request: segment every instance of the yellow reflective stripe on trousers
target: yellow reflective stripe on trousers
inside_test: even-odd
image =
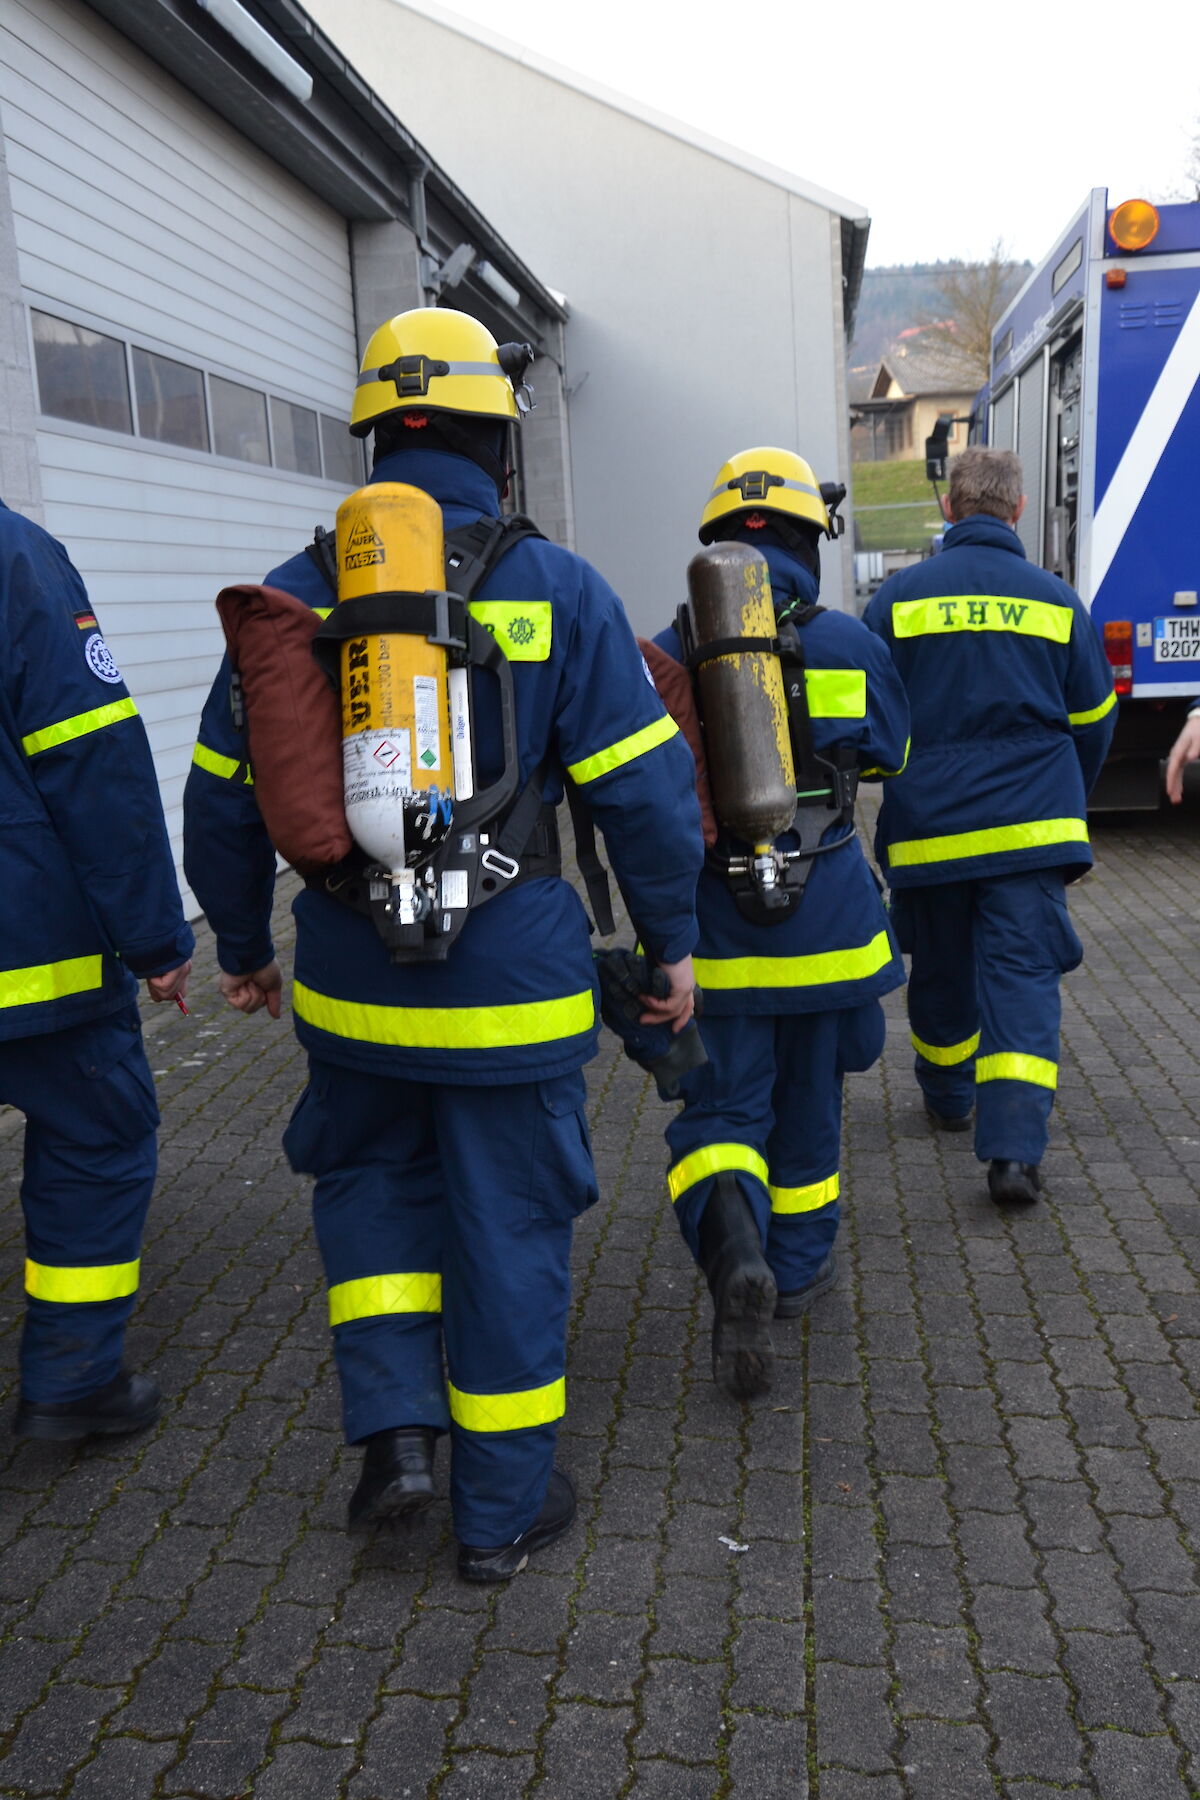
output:
[[[838,1199],[840,1191],[839,1173],[835,1172],[832,1176],[817,1182],[794,1187],[770,1185],[769,1190],[772,1213],[791,1214],[812,1211],[830,1204]]]
[[[815,986],[869,978],[888,965],[893,953],[887,930],[879,933],[863,946],[842,950],[783,957],[693,958],[696,981],[702,989],[728,989]]]
[[[30,756],[74,740],[116,723],[124,719],[137,716],[137,707],[132,698],[127,697],[67,718],[22,738],[22,748]]]
[[[362,1318],[417,1312],[440,1313],[442,1309],[442,1280],[440,1274],[429,1272],[408,1272],[359,1278],[335,1284],[328,1291],[330,1327]]]
[[[194,748],[192,760],[194,764],[223,779],[232,779],[244,772],[244,784],[253,786],[253,774],[246,763],[224,755],[198,742]]]
[[[964,595],[960,596],[940,596],[897,602],[892,609],[893,634],[899,639],[960,632],[1005,631],[1037,637],[1063,644],[1070,642],[1074,616],[1072,608],[1042,601],[992,595]]]
[[[584,785],[632,761],[676,735],[678,729],[673,719],[665,713],[662,718],[592,756],[567,766],[567,772],[578,785]]]
[[[43,1265],[28,1259],[25,1265],[25,1290],[30,1297],[58,1304],[98,1303],[128,1297],[137,1291],[140,1261],[104,1266],[69,1267]]]
[[[926,1061],[939,1066],[949,1067],[965,1062],[975,1055],[980,1042],[980,1036],[978,1032],[968,1039],[949,1046],[937,1046],[924,1042],[913,1031],[910,1035],[913,1046]]]
[[[430,1049],[515,1048],[575,1036],[592,1029],[596,1021],[592,989],[552,1000],[482,1007],[402,1007],[341,1000],[317,993],[298,981],[293,985],[293,1010],[298,1017],[316,1028],[346,1039],[396,1047]]]
[[[809,712],[812,717],[861,719],[866,717],[866,675],[864,671],[807,669],[805,678]]]
[[[713,1175],[729,1171],[749,1173],[764,1186],[768,1186],[769,1168],[763,1157],[749,1145],[726,1142],[708,1145],[687,1154],[669,1169],[667,1179],[669,1195],[673,1203],[690,1187]]]
[[[1093,723],[1104,717],[1118,703],[1115,691],[1109,694],[1098,706],[1081,712],[1068,714],[1069,724],[1074,728],[1081,728]]]
[[[1076,842],[1085,843],[1089,841],[1086,821],[1078,818],[1058,818],[891,844],[887,849],[887,860],[891,867],[915,866]]]
[[[977,1084],[993,1080],[1015,1080],[1055,1090],[1057,1086],[1058,1068],[1054,1062],[1034,1056],[1018,1053],[998,1053],[977,1059],[975,1077]]]
[[[557,1421],[565,1413],[565,1380],[561,1378],[545,1386],[521,1391],[493,1394],[468,1394],[448,1383],[450,1416],[458,1426],[469,1431],[485,1433],[528,1429]]]
[[[100,988],[103,983],[102,956],[98,954],[42,965],[36,965],[0,972],[0,1008],[40,1003]]]

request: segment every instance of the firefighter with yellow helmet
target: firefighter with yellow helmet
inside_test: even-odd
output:
[[[820,539],[837,528],[809,463],[787,449],[759,447],[737,454],[719,469],[703,509],[699,537],[705,547],[689,568],[689,603],[655,643],[694,669],[719,833],[699,883],[696,977],[706,998],[700,1030],[709,1061],[685,1079],[683,1107],[667,1128],[669,1193],[685,1240],[706,1274],[714,1302],[713,1377],[735,1397],[750,1397],[769,1388],[773,1358],[771,1319],[799,1317],[836,1282],[842,1075],[872,1066],[884,1045],[881,996],[902,983],[904,973],[878,889],[853,826],[857,779],[900,771],[907,755],[908,708],[892,663],[858,620],[819,606]]]
[[[346,815],[355,845],[339,869],[312,876],[296,900],[295,1017],[311,1073],[284,1140],[293,1168],[315,1175],[314,1221],[325,1268],[347,1439],[365,1450],[348,1517],[352,1530],[411,1515],[429,1503],[435,1441],[450,1434],[452,1511],[463,1578],[503,1581],[572,1522],[572,1484],[552,1459],[562,1413],[571,1223],[596,1197],[581,1066],[595,1053],[597,1021],[588,921],[580,897],[562,877],[555,810],[568,777],[584,792],[670,993],[645,1014],[682,1027],[691,1013],[695,884],[702,848],[690,753],[649,682],[619,599],[584,560],[545,541],[528,521],[499,519],[511,430],[526,402],[527,346],[500,346],[476,319],[449,309],[420,309],[390,319],[367,344],[350,430],[375,436],[372,479],[339,514],[336,559],[303,551],[272,571],[265,584],[323,613],[341,669]],[[246,777],[249,751],[225,667],[206,706],[186,798],[188,876],[216,931],[222,990],[236,1008],[279,1010],[280,979],[269,932],[274,853]]]

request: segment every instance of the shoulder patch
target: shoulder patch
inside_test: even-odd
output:
[[[84,651],[86,660],[93,673],[101,680],[110,684],[118,684],[123,680],[120,671],[103,637],[97,631],[85,642]]]
[[[646,658],[642,656],[641,660],[644,676],[649,685],[657,691],[655,681]]]
[[[492,601],[470,601],[468,610],[473,618],[493,636],[510,661],[540,662],[549,659],[552,643],[553,610],[551,601],[496,600]]]
[[[89,610],[74,613],[74,621],[79,629],[86,632],[98,629],[98,622],[94,614]]]

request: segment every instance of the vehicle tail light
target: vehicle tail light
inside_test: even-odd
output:
[[[1106,622],[1103,629],[1104,650],[1113,671],[1115,693],[1119,696],[1129,696],[1132,691],[1133,628],[1130,620]]]

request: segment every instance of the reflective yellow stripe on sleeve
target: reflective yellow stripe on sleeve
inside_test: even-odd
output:
[[[567,767],[567,772],[578,785],[584,785],[632,761],[676,735],[678,729],[673,719],[665,713],[662,718],[621,740],[602,751]]]
[[[836,1172],[831,1176],[821,1181],[794,1187],[770,1185],[769,1190],[772,1212],[780,1214],[792,1214],[812,1211],[830,1204],[838,1199],[840,1191],[840,1173]]]
[[[102,956],[98,954],[42,965],[37,965],[0,972],[0,1007],[36,1004],[100,988],[103,983]]]
[[[811,717],[864,719],[866,715],[866,673],[860,670],[840,670],[806,669],[806,692]]]
[[[971,1038],[949,1046],[936,1046],[923,1041],[914,1033],[910,1033],[912,1045],[925,1061],[938,1066],[949,1067],[967,1061],[976,1054],[980,1041],[980,1035],[977,1031]]]
[[[25,1290],[30,1297],[58,1304],[74,1304],[103,1302],[131,1296],[138,1288],[139,1261],[103,1266],[69,1267],[43,1265],[28,1259],[25,1266]]]
[[[907,765],[911,749],[911,736],[906,741],[902,759],[899,766],[894,769],[888,769],[881,766],[874,766],[861,771],[862,777],[893,777],[903,773]]]
[[[748,1145],[727,1142],[708,1145],[687,1154],[669,1169],[667,1179],[669,1195],[673,1203],[690,1187],[713,1175],[728,1171],[748,1173],[766,1187],[769,1174],[768,1165],[761,1155]]]
[[[223,779],[234,779],[241,776],[245,785],[253,785],[253,772],[245,762],[224,755],[199,742],[194,747],[192,760],[194,764]]]
[[[1037,637],[1063,644],[1070,642],[1074,617],[1073,608],[1042,601],[994,595],[963,595],[959,596],[940,596],[897,602],[892,608],[892,627],[897,639],[965,632],[988,632],[1003,631]]]
[[[717,958],[694,958],[696,982],[704,989],[729,989],[814,986],[867,979],[886,967],[893,955],[888,933],[884,929],[865,945],[843,950],[792,956]]]
[[[892,868],[914,866],[1075,842],[1089,842],[1086,821],[1076,818],[1062,818],[1037,821],[932,838],[899,842],[887,847],[887,861]]]
[[[1068,714],[1069,724],[1074,728],[1082,728],[1103,718],[1117,703],[1117,696],[1114,690],[1099,705],[1091,709]]]
[[[27,755],[31,756],[79,738],[128,718],[137,716],[137,707],[132,698],[127,697],[67,718],[22,738],[22,747]]]
[[[1057,1088],[1058,1070],[1054,1062],[1034,1056],[1018,1053],[996,1053],[977,1060],[975,1076],[977,1084],[1002,1079],[1021,1081],[1053,1090]]]
[[[420,1312],[440,1313],[442,1309],[442,1282],[440,1274],[429,1272],[406,1272],[359,1278],[335,1284],[329,1290],[329,1316],[331,1328],[361,1318]]]
[[[572,1037],[591,1030],[596,1022],[592,989],[548,1001],[477,1007],[402,1007],[339,1000],[316,992],[298,981],[293,984],[293,1008],[299,1019],[336,1037],[396,1047],[432,1049],[514,1048]]]
[[[450,1412],[454,1423],[466,1430],[483,1433],[502,1432],[527,1429],[554,1422],[563,1416],[565,1409],[565,1380],[561,1378],[542,1387],[506,1393],[488,1394],[465,1393],[448,1383]]]

